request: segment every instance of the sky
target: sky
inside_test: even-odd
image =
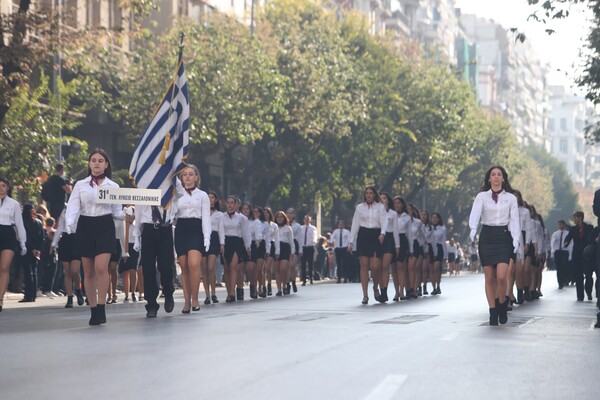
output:
[[[529,6],[527,0],[455,0],[456,7],[461,9],[463,14],[474,14],[480,17],[492,19],[507,29],[514,27],[524,33],[537,53],[541,61],[549,65],[551,72],[549,78],[551,84],[562,84],[572,88],[575,92],[580,92],[573,83],[576,77],[580,74],[583,61],[580,56],[580,51],[584,45],[584,40],[587,35],[590,25],[587,18],[592,14],[585,6],[572,4],[569,17],[562,20],[555,20],[548,24],[532,21],[527,21],[528,15],[542,7],[536,6]],[[548,28],[556,30],[555,34],[549,35],[544,31]]]

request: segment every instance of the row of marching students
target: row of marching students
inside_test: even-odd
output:
[[[374,186],[367,186],[363,194],[363,202],[357,205],[354,213],[347,251],[351,253],[355,251],[359,258],[361,283],[363,295],[362,304],[368,304],[369,300],[368,290],[369,274],[373,281],[373,293],[375,301],[382,303],[389,301],[388,288],[391,272],[395,293],[393,301],[412,299],[428,294],[427,287],[428,280],[432,283],[432,296],[441,294],[442,263],[447,256],[446,239],[447,235],[441,215],[437,212],[431,213],[431,218],[426,210],[419,211],[413,204],[407,204],[401,196],[392,197],[386,193],[379,194]]]
[[[183,314],[199,310],[199,288],[202,275],[206,294],[204,304],[217,303],[215,268],[217,257],[222,257],[227,291],[226,303],[243,299],[243,285],[246,272],[250,283],[250,298],[265,297],[271,293],[271,267],[275,271],[278,295],[289,294],[292,287],[295,292],[295,255],[298,247],[294,240],[293,222],[282,210],[273,215],[272,210],[248,205],[242,206],[237,198],[230,196],[226,199],[226,212],[219,212],[219,199],[214,192],[207,193],[199,189],[200,175],[196,167],[190,164],[181,172],[177,181],[177,195],[168,208],[142,205],[137,206],[134,213],[131,207],[123,208],[119,205],[98,203],[96,197],[98,188],[119,186],[111,180],[111,166],[107,153],[101,149],[93,149],[88,160],[88,177],[76,183],[66,208],[64,219],[64,232],[58,245],[59,251],[72,252],[74,258],[81,258],[84,272],[84,285],[91,312],[90,325],[99,325],[106,322],[105,304],[110,297],[109,286],[113,282],[109,279],[111,259],[119,255],[115,223],[125,220],[132,225],[133,253],[139,253],[139,262],[142,266],[147,318],[157,317],[159,288],[156,276],[159,270],[165,311],[169,313],[174,310],[173,248],[180,266],[184,299]],[[67,272],[72,278],[73,283],[68,293],[81,304],[81,293],[77,291],[77,273],[70,266]]]

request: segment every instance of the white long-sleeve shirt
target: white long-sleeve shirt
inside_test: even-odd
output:
[[[211,227],[212,231],[218,232],[220,245],[224,245],[225,241],[225,232],[224,228],[223,219],[224,213],[216,210],[212,210],[210,218],[211,218]]]
[[[15,226],[18,240],[22,248],[26,248],[26,233],[23,221],[21,208],[19,203],[15,200],[7,196],[0,200],[0,225],[9,226]]]
[[[414,240],[418,240],[417,241],[421,246],[425,246],[425,236],[424,225],[420,219],[416,218],[412,218],[412,220],[410,228],[410,232],[408,236],[409,240],[409,252],[414,254]]]
[[[205,240],[209,240],[212,230],[211,226],[210,201],[208,194],[200,189],[196,188],[189,194],[178,180],[178,194],[174,202],[177,203],[175,218],[194,218],[202,220],[202,230]]]
[[[351,234],[350,231],[344,228],[340,229],[338,228],[333,231],[331,235],[331,239],[333,240],[335,249],[336,248],[347,248],[350,241]]]
[[[399,236],[398,227],[398,214],[395,210],[391,209],[386,212],[387,224],[387,233],[393,233],[395,248],[398,249],[400,248]]]
[[[313,225],[302,225],[299,234],[300,236],[296,238],[299,244],[299,252],[302,252],[302,247],[314,247],[317,243],[317,228]]]
[[[560,250],[564,251],[568,251],[569,257],[567,259],[572,260],[573,241],[570,241],[568,246],[564,246],[564,241],[567,236],[569,232],[567,228],[563,230],[558,230],[553,233],[551,237],[551,253],[553,256],[555,252]]]
[[[292,228],[288,225],[278,226],[278,227],[275,239],[275,254],[280,256],[280,246],[281,242],[287,243],[293,246],[294,241],[294,237]],[[292,253],[294,250],[292,247]]]
[[[351,228],[351,240],[350,244],[354,243],[357,237],[359,229],[362,227],[372,229],[376,228],[380,230],[380,235],[385,235],[387,228],[387,217],[384,204],[375,202],[371,204],[363,203],[356,205]]]
[[[90,187],[91,176],[88,177],[77,182],[74,187],[67,205],[67,210],[65,215],[67,232],[75,232],[77,219],[80,216],[94,217],[112,214],[113,218],[121,220],[125,219],[125,213],[120,204],[105,204],[97,202],[97,189],[112,187],[118,188],[120,186],[105,176],[102,182],[98,187],[95,183]]]
[[[271,248],[271,242],[276,243],[276,239],[278,234],[278,227],[276,223],[271,221],[272,222],[268,222],[269,226],[269,237],[268,235],[269,240],[266,243],[266,250],[267,254],[270,254]]]
[[[152,206],[146,205],[138,205],[135,209],[135,214],[136,224],[132,228],[132,233],[134,237],[141,237],[144,224],[150,224],[159,223],[158,221],[154,221],[152,214]],[[164,216],[166,217],[163,223],[169,223],[173,221],[177,212],[177,203],[178,202],[174,201],[169,208],[165,214],[162,207],[158,207],[161,218]]]
[[[294,221],[291,222],[291,227],[294,239],[297,241],[300,239],[298,239],[300,236],[300,232],[302,225]],[[292,248],[292,252],[294,251]]]
[[[246,217],[239,213],[230,214],[226,212],[223,216],[223,221],[225,236],[234,236],[242,238],[244,242],[246,249],[250,249],[251,245],[251,241],[250,232],[248,226],[248,220]]]
[[[262,241],[264,237],[263,234],[263,228],[262,223],[260,220],[256,219],[254,220],[249,220],[248,223],[248,227],[250,232],[250,236],[252,241]]]
[[[520,242],[521,232],[517,199],[513,194],[503,191],[498,194],[498,202],[496,203],[492,197],[492,191],[490,190],[477,194],[473,204],[469,219],[470,235],[472,241],[474,239],[480,220],[483,225],[494,226],[507,226],[511,234],[513,241],[513,246],[517,247]]]

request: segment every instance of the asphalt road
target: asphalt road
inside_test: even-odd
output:
[[[593,329],[596,313],[595,302],[576,303],[575,288],[556,289],[554,273],[544,273],[543,299],[515,307],[506,326],[488,327],[482,274],[443,278],[442,295],[398,303],[360,305],[362,294],[358,284],[321,283],[302,288],[294,295],[202,307],[200,312],[182,315],[181,291],[176,292],[176,306],[173,314],[165,314],[162,306],[157,319],[146,319],[143,303],[107,305],[108,324],[98,327],[88,327],[89,311],[86,307],[63,309],[64,299],[43,299],[33,304],[21,304],[8,299],[0,316],[0,399],[45,399],[68,398],[103,399],[271,399],[516,399],[600,399],[600,329]]]

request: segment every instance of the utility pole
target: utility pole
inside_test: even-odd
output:
[[[254,140],[248,144],[247,155],[247,166],[248,176],[246,194],[246,201],[250,203],[253,201],[253,175],[254,153]],[[250,30],[252,38],[254,38],[254,34],[255,28],[254,24],[255,12],[255,1],[257,0],[252,0],[251,5],[251,11]]]

